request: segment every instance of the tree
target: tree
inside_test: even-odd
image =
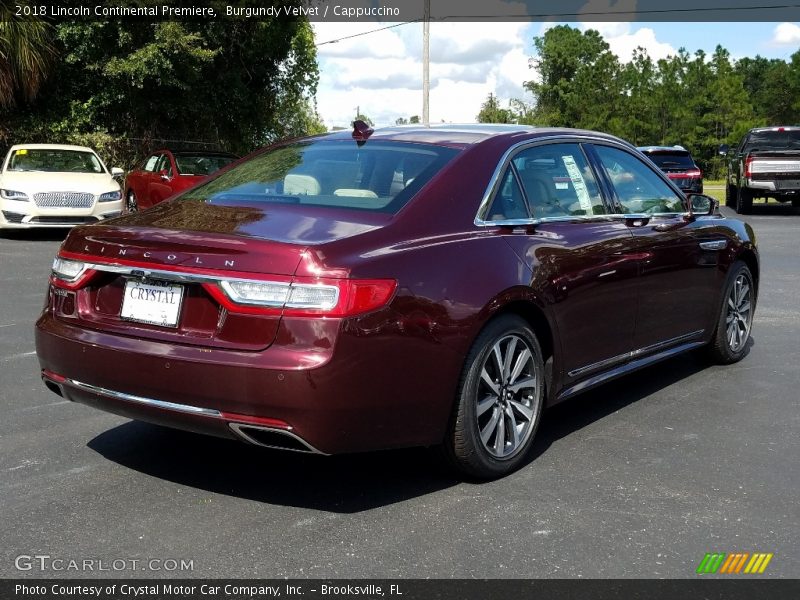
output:
[[[52,66],[54,51],[52,43],[53,29],[49,23],[31,18],[15,16],[11,4],[1,3],[0,8],[0,109],[13,107],[21,103],[31,102],[37,95]]]
[[[367,116],[363,114],[359,113],[357,113],[353,121],[361,120],[371,127],[375,126],[374,125],[374,122]]]
[[[602,127],[619,109],[619,102],[622,91],[619,84],[619,62],[599,33],[594,30],[580,31],[564,24],[550,29],[543,35],[533,38],[537,55],[532,61],[532,66],[538,71],[541,81],[526,81],[525,86],[534,96],[536,121],[542,124],[558,126],[595,128]]]
[[[481,109],[476,118],[479,123],[513,123],[515,120],[512,110],[501,108],[500,104],[496,96],[490,92],[485,102],[481,105]]]
[[[396,119],[395,124],[399,126],[406,125],[408,124],[408,120],[407,119],[403,117],[400,117]]]
[[[418,115],[414,115],[409,118],[409,124],[419,124],[420,122],[420,118]]]
[[[64,141],[96,132],[119,138],[211,141],[234,152],[245,153],[280,137],[301,135],[318,130],[322,127],[313,102],[318,76],[313,31],[307,21],[282,19],[260,21],[247,19],[240,20],[143,22],[119,20],[62,22],[55,26],[55,43],[61,60],[31,110],[10,109],[0,114],[0,122],[10,123],[10,129],[28,141]]]

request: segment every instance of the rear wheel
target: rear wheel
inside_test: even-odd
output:
[[[736,211],[739,214],[751,214],[752,210],[753,196],[751,192],[745,188],[739,188],[737,196]]]
[[[544,367],[540,344],[526,320],[514,315],[504,315],[490,322],[477,338],[467,358],[461,378],[453,416],[444,445],[445,453],[453,465],[461,472],[472,477],[487,479],[503,476],[520,466],[531,448],[540,418],[544,400]]]
[[[755,305],[756,293],[753,277],[747,265],[741,261],[737,261],[732,266],[727,277],[723,300],[714,335],[708,347],[709,353],[713,361],[722,364],[729,364],[741,360],[747,352]]]
[[[138,204],[137,199],[133,190],[130,190],[126,197],[126,211],[130,213],[138,212]]]

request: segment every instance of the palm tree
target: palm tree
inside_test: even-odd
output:
[[[47,75],[55,54],[52,42],[52,25],[43,21],[32,18],[16,17],[10,3],[0,0],[0,109],[13,107],[20,101],[29,102],[34,99]]]

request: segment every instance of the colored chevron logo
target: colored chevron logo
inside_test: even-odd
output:
[[[697,568],[696,574],[763,574],[774,555],[773,553],[706,553],[703,559]]]

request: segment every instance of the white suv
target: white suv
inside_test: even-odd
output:
[[[120,184],[114,179],[124,174],[121,169],[113,168],[110,172],[95,152],[88,147],[48,144],[27,144],[12,146],[4,160],[0,174],[0,228],[69,227],[78,224],[94,223],[121,214],[122,205]]]

